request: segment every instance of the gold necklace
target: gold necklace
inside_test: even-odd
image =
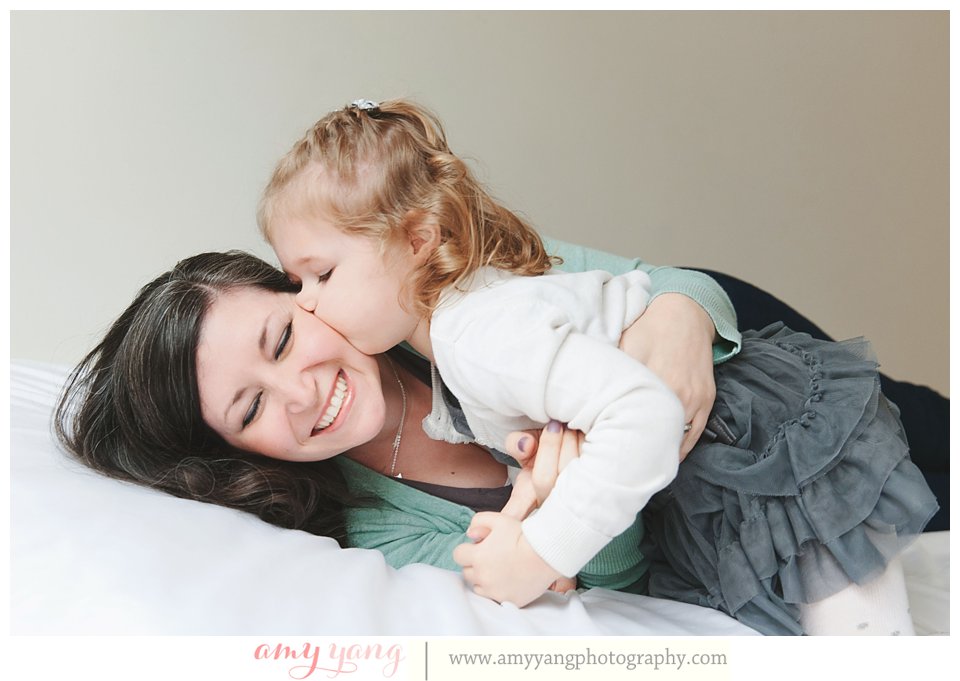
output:
[[[402,399],[402,411],[399,426],[393,443],[392,452],[392,457],[390,471],[390,476],[402,479],[402,473],[395,473],[398,455],[401,442],[403,429],[407,407],[407,398],[404,386],[392,359],[388,356],[384,355],[390,365],[391,368],[400,388]]]

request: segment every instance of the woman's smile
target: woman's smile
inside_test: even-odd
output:
[[[218,296],[206,313],[197,352],[197,374],[204,420],[228,442],[240,448],[283,460],[310,461],[326,459],[370,442],[382,431],[386,411],[378,361],[356,349],[328,325],[296,305],[293,295],[243,288]]]
[[[313,437],[329,430],[336,430],[348,416],[353,396],[347,375],[342,370],[337,373],[335,381],[322,410],[322,416],[313,429],[312,433]]]

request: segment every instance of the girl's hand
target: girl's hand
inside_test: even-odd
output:
[[[714,403],[716,391],[713,369],[713,353],[712,346],[716,333],[712,320],[703,308],[693,300],[682,294],[669,293],[658,296],[643,313],[621,336],[620,348],[652,370],[679,398],[684,408],[687,423],[691,426],[681,443],[680,456],[681,462],[700,438]]]
[[[520,521],[499,513],[483,512],[475,514],[467,533],[476,543],[464,543],[454,549],[453,558],[462,568],[464,577],[477,594],[501,603],[509,602],[519,607],[523,607],[538,597],[562,579],[567,579],[543,561],[529,545],[522,532]]]

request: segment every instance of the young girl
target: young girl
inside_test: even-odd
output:
[[[652,373],[617,349],[622,331],[642,314],[649,299],[649,280],[641,271],[615,277],[602,272],[555,276],[537,233],[487,195],[448,147],[440,123],[422,108],[403,100],[376,104],[362,100],[319,121],[279,164],[262,200],[258,222],[291,278],[302,285],[297,304],[319,316],[363,352],[376,354],[404,340],[434,363],[435,409],[424,425],[430,436],[452,440],[471,437],[496,448],[509,432],[560,420],[586,434],[579,460],[571,462],[540,509],[522,522],[498,514],[478,514],[471,531],[478,543],[459,547],[455,556],[478,593],[523,606],[559,577],[574,575],[599,549],[633,523],[640,510],[677,474],[676,459],[662,452],[677,451],[687,425],[678,401]],[[827,344],[778,326],[745,337],[740,357],[718,368],[718,399],[703,441],[669,489],[657,498],[657,546],[667,570],[651,575],[650,590],[724,609],[760,629],[811,633],[857,631],[864,622],[879,634],[911,631],[894,556],[930,517],[937,505],[908,455],[895,410],[879,392],[876,370],[865,343]],[[467,422],[456,422],[443,407],[441,384],[455,395]]]

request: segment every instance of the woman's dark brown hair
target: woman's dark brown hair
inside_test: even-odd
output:
[[[73,370],[55,411],[55,430],[62,444],[83,463],[107,476],[159,489],[176,496],[208,502],[249,512],[272,524],[345,540],[343,507],[352,501],[338,467],[332,460],[304,463],[281,461],[242,451],[228,444],[202,420],[196,370],[196,352],[205,315],[217,296],[245,286],[286,294],[298,291],[281,271],[250,254],[234,251],[204,253],[186,259],[142,288],[131,305],[117,318],[101,342]]]

